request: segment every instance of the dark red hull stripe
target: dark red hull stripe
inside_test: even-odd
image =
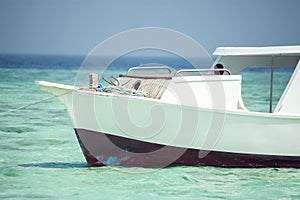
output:
[[[194,149],[188,149],[170,146],[166,146],[152,143],[144,142],[138,140],[115,136],[108,134],[81,129],[75,129],[76,135],[84,155],[89,165],[94,166],[106,166],[104,165],[119,166],[146,167],[164,167],[174,165],[187,165],[191,166],[196,165],[203,165],[225,167],[276,167],[274,168],[285,167],[300,168],[300,156],[287,156],[265,155],[247,154],[233,153],[214,151],[206,151]]]

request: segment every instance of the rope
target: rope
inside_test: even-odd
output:
[[[17,108],[13,109],[3,112],[0,113],[0,116],[6,115],[12,112],[13,112],[24,109],[25,108],[35,105],[51,100],[58,97],[63,96],[67,94],[72,92],[73,91],[69,91],[64,93],[63,93],[59,95],[55,95],[52,97],[47,98],[42,100],[31,103]]]
[[[124,87],[118,86],[108,86],[102,88],[104,92],[113,93],[115,93],[127,95],[138,96],[149,97],[151,93],[143,91],[138,91],[134,89],[129,89]],[[20,107],[3,112],[0,112],[0,116],[6,115],[19,110],[25,109],[25,108],[39,104],[53,99],[59,97],[63,96],[72,92],[73,92],[72,90],[67,92],[66,92],[59,95],[55,95],[51,97],[38,101],[25,105]]]
[[[123,94],[125,95],[138,96],[149,97],[150,95],[150,93],[145,91],[126,88],[121,86],[107,86],[102,88],[104,92],[111,93]]]

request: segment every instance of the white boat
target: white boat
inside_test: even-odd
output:
[[[92,166],[102,166],[106,165],[121,166],[152,167],[163,167],[173,165],[205,165],[225,167],[300,167],[300,71],[300,46],[281,46],[279,47],[218,47],[214,53],[217,57],[213,65],[208,69],[174,70],[166,66],[138,67],[132,68],[126,73],[111,81],[112,86],[103,91],[92,84],[89,88],[84,88],[41,81],[36,82],[41,89],[56,95],[61,102],[65,104],[73,122],[76,135],[88,164]],[[277,67],[296,67],[274,111],[272,111],[272,86],[270,93],[270,112],[266,113],[249,111],[244,105],[241,95],[241,75],[237,74],[246,67],[271,67],[271,87],[273,78],[273,69]]]

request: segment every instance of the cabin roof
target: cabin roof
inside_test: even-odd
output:
[[[296,46],[278,46],[258,47],[218,47],[213,54],[213,55],[220,56],[245,56],[250,55],[248,56],[259,55],[268,55],[272,56],[273,55],[300,56],[300,45]]]
[[[294,67],[298,64],[300,57],[300,45],[297,46],[280,46],[258,47],[220,47],[215,50],[214,55],[218,56],[213,64],[212,69],[217,64],[221,63],[224,67],[232,72],[233,75],[237,73],[245,68],[260,68],[269,67],[273,68],[282,67]]]

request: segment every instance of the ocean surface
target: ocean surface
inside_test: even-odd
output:
[[[193,167],[181,166],[156,169],[112,167],[89,167],[84,158],[74,133],[72,125],[66,109],[57,99],[44,100],[53,96],[38,89],[34,82],[38,80],[43,80],[73,85],[83,57],[35,56],[27,56],[1,55],[0,60],[0,199],[144,199],[282,199],[300,199],[300,169],[287,169],[265,168],[258,169],[224,168],[201,166]],[[270,70],[264,67],[263,69],[242,70],[243,80],[243,90],[242,94],[245,105],[249,110],[261,112],[269,111],[269,92]],[[274,85],[274,108],[294,69],[280,69],[275,70]],[[111,73],[124,71],[128,65],[135,64],[133,60],[119,64]],[[177,61],[169,61],[169,65],[183,66]]]

